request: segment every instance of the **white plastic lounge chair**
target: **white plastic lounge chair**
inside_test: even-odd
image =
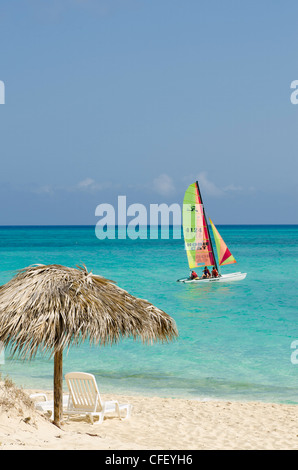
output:
[[[34,402],[35,406],[36,409],[43,412],[50,412],[50,416],[53,415],[54,411],[54,401],[52,400],[48,400],[47,395],[43,393],[38,393],[34,394],[31,394],[30,397]],[[68,405],[69,397],[69,395],[64,395],[63,398],[63,410],[67,409]],[[41,401],[35,401],[36,398],[42,398],[45,400]]]
[[[93,424],[93,416],[99,416],[99,423],[103,423],[104,416],[108,413],[117,413],[118,417],[121,419],[121,411],[125,411],[125,415],[124,419],[130,418],[132,406],[129,404],[119,404],[118,401],[103,401],[101,398],[94,375],[88,373],[76,372],[65,374],[65,378],[69,392],[70,397],[67,410],[64,412],[68,415],[75,414],[83,414],[88,416]]]

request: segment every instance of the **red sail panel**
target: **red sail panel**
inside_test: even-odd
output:
[[[218,254],[219,262],[220,265],[235,263],[236,263],[236,261],[225,243],[222,238],[217,229],[214,225],[210,218],[210,221],[213,232],[216,245]]]
[[[228,248],[226,248],[226,250],[222,258],[220,263],[221,265],[225,264],[236,263],[236,261]]]
[[[201,248],[196,250],[196,262],[197,266],[201,265],[203,266],[207,265],[208,266],[213,266],[215,263],[213,254],[212,249],[211,241],[209,237],[207,222],[203,212],[203,243]],[[199,191],[196,184],[196,203],[202,205],[202,201],[200,197]]]

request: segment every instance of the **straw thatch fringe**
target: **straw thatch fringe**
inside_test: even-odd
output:
[[[12,348],[12,354],[25,358],[33,358],[39,350],[53,355],[55,351],[70,347],[71,343],[78,344],[89,338],[90,343],[105,345],[116,343],[122,337],[140,337],[142,341],[150,343],[157,340],[164,341],[170,341],[178,335],[174,320],[168,315],[145,300],[134,297],[119,287],[112,281],[88,272],[85,266],[77,269],[58,265],[34,265],[26,268],[18,272],[16,276],[6,284],[0,287],[0,341]]]

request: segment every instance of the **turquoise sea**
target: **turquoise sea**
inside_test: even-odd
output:
[[[112,239],[100,240],[95,236],[95,226],[57,227],[0,227],[0,284],[7,282],[18,269],[37,263],[49,264],[56,263],[73,267],[83,263],[95,273],[112,279],[132,294],[146,299],[165,311],[175,319],[180,337],[174,342],[167,344],[144,345],[139,341],[127,339],[112,347],[91,347],[87,343],[64,354],[64,373],[77,370],[95,374],[100,390],[104,393],[142,394],[160,396],[205,399],[250,400],[284,403],[298,403],[298,366],[293,359],[294,350],[290,346],[298,337],[297,285],[298,271],[298,226],[224,226],[217,227],[238,263],[224,267],[223,272],[243,271],[248,273],[246,279],[238,282],[198,285],[176,283],[177,279],[189,274],[183,239],[151,239]],[[53,360],[48,357],[37,357],[30,362],[12,358],[6,349],[4,364],[0,364],[0,373],[4,376],[9,375],[15,383],[26,388],[52,389],[53,373]]]

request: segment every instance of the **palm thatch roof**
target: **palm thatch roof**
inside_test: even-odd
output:
[[[110,344],[115,343],[122,337],[139,337],[145,342],[152,342],[157,340],[166,341],[173,339],[178,335],[175,323],[171,317],[145,300],[134,297],[111,281],[88,272],[86,267],[76,269],[58,265],[35,265],[21,270],[11,281],[0,287],[0,340],[4,345],[12,348],[12,354],[25,358],[33,358],[39,349],[54,356],[54,423],[59,427],[62,417],[63,350],[73,343],[78,344],[88,338],[91,343]]]
[[[78,344],[87,339],[92,343],[104,345],[115,343],[122,337],[140,337],[143,342],[152,342],[156,340],[167,341],[174,339],[178,334],[174,320],[164,312],[145,300],[134,297],[119,287],[112,281],[87,271],[86,267],[76,269],[54,264],[52,265],[37,265],[28,267],[18,272],[14,278],[0,288],[0,340],[6,346],[11,346],[13,355],[17,354],[21,357],[32,358],[38,351],[49,352],[52,356],[55,351],[67,348],[72,344]]]

